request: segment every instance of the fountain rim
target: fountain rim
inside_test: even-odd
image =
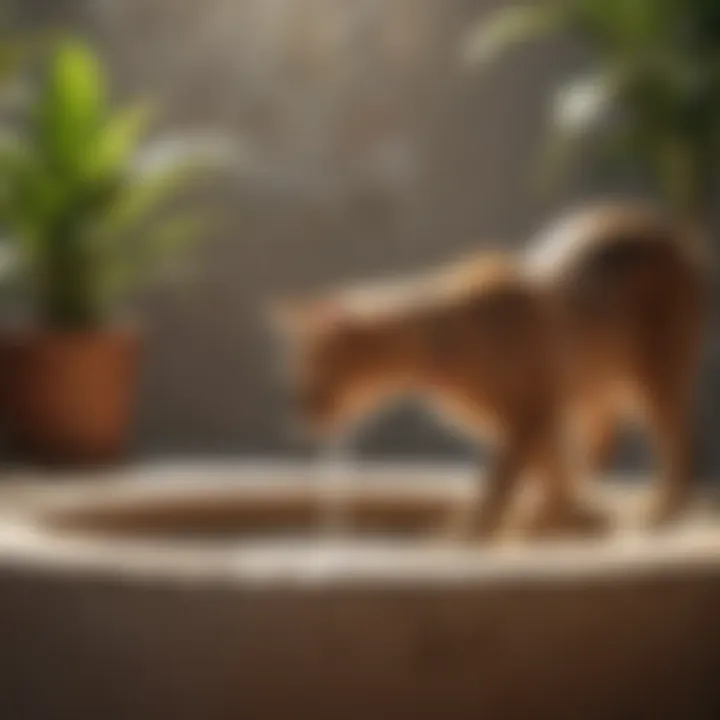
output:
[[[56,531],[46,525],[46,512],[140,499],[156,502],[171,498],[226,492],[242,494],[273,486],[272,492],[317,486],[311,462],[257,462],[172,465],[161,463],[97,474],[48,479],[20,470],[5,481],[0,489],[0,572],[58,573],[126,581],[141,579],[162,583],[227,583],[249,590],[276,588],[301,592],[336,591],[360,587],[374,590],[476,588],[535,584],[556,588],[624,580],[642,581],[678,575],[720,574],[720,523],[656,533],[638,532],[601,540],[559,541],[497,548],[430,541],[376,545],[352,541],[336,543],[229,542],[222,546],[202,547],[176,542],[149,543]],[[459,498],[470,492],[473,468],[461,463],[354,463],[352,488],[370,488],[374,490]],[[619,487],[620,478],[608,480],[609,485]]]

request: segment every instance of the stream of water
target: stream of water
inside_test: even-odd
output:
[[[346,437],[329,443],[323,448],[319,461],[321,503],[323,515],[321,524],[323,531],[327,536],[335,538],[345,535],[349,529],[348,506],[348,499],[353,480],[352,459],[352,439]]]

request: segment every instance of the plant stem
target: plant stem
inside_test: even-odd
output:
[[[48,244],[47,253],[42,271],[38,311],[41,319],[48,327],[58,330],[71,330],[86,329],[98,325],[101,321],[101,310],[96,301],[94,270],[94,264],[87,245],[82,235],[66,224],[61,224],[55,231]]]

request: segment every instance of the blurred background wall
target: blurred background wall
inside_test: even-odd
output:
[[[180,130],[202,128],[232,133],[243,149],[239,169],[212,189],[220,209],[215,229],[194,258],[195,268],[189,281],[146,297],[147,359],[137,435],[137,450],[145,455],[268,454],[297,452],[284,429],[285,405],[275,372],[274,346],[263,322],[262,305],[267,298],[352,279],[412,271],[477,247],[519,244],[569,198],[542,199],[533,189],[530,174],[543,138],[547,99],[557,78],[583,61],[581,49],[546,45],[523,49],[482,80],[458,68],[457,45],[467,24],[491,7],[489,0],[23,0],[18,6],[20,22],[34,26],[69,27],[95,40],[111,63],[120,93],[153,97],[165,108],[164,125]],[[469,450],[420,413],[403,407],[379,421],[361,442],[364,453],[396,456],[465,454]],[[720,421],[716,390],[707,381],[703,398],[708,427],[703,462],[720,468],[711,433]],[[593,183],[589,179],[570,193],[581,197]]]

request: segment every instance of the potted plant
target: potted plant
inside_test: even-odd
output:
[[[565,160],[574,154],[622,167],[622,172],[637,171],[667,205],[707,234],[717,178],[716,166],[720,155],[720,4],[715,0],[539,0],[516,5],[506,5],[481,21],[470,32],[463,47],[463,56],[472,65],[487,66],[512,46],[540,36],[566,32],[584,42],[594,54],[589,69],[558,91],[553,126],[558,132],[553,146]]]
[[[123,301],[170,250],[177,249],[197,234],[197,220],[177,210],[177,196],[197,170],[197,152],[168,152],[168,145],[143,144],[151,118],[147,106],[139,104],[113,111],[105,70],[92,49],[80,41],[62,40],[53,50],[26,118],[17,132],[5,134],[0,145],[0,221],[4,227],[5,245],[0,251],[13,254],[14,264],[30,299],[31,321],[19,327],[6,328],[5,351],[9,359],[8,423],[11,442],[34,459],[78,463],[104,462],[118,458],[126,446],[138,372],[139,331],[134,325],[120,320],[119,309]]]

